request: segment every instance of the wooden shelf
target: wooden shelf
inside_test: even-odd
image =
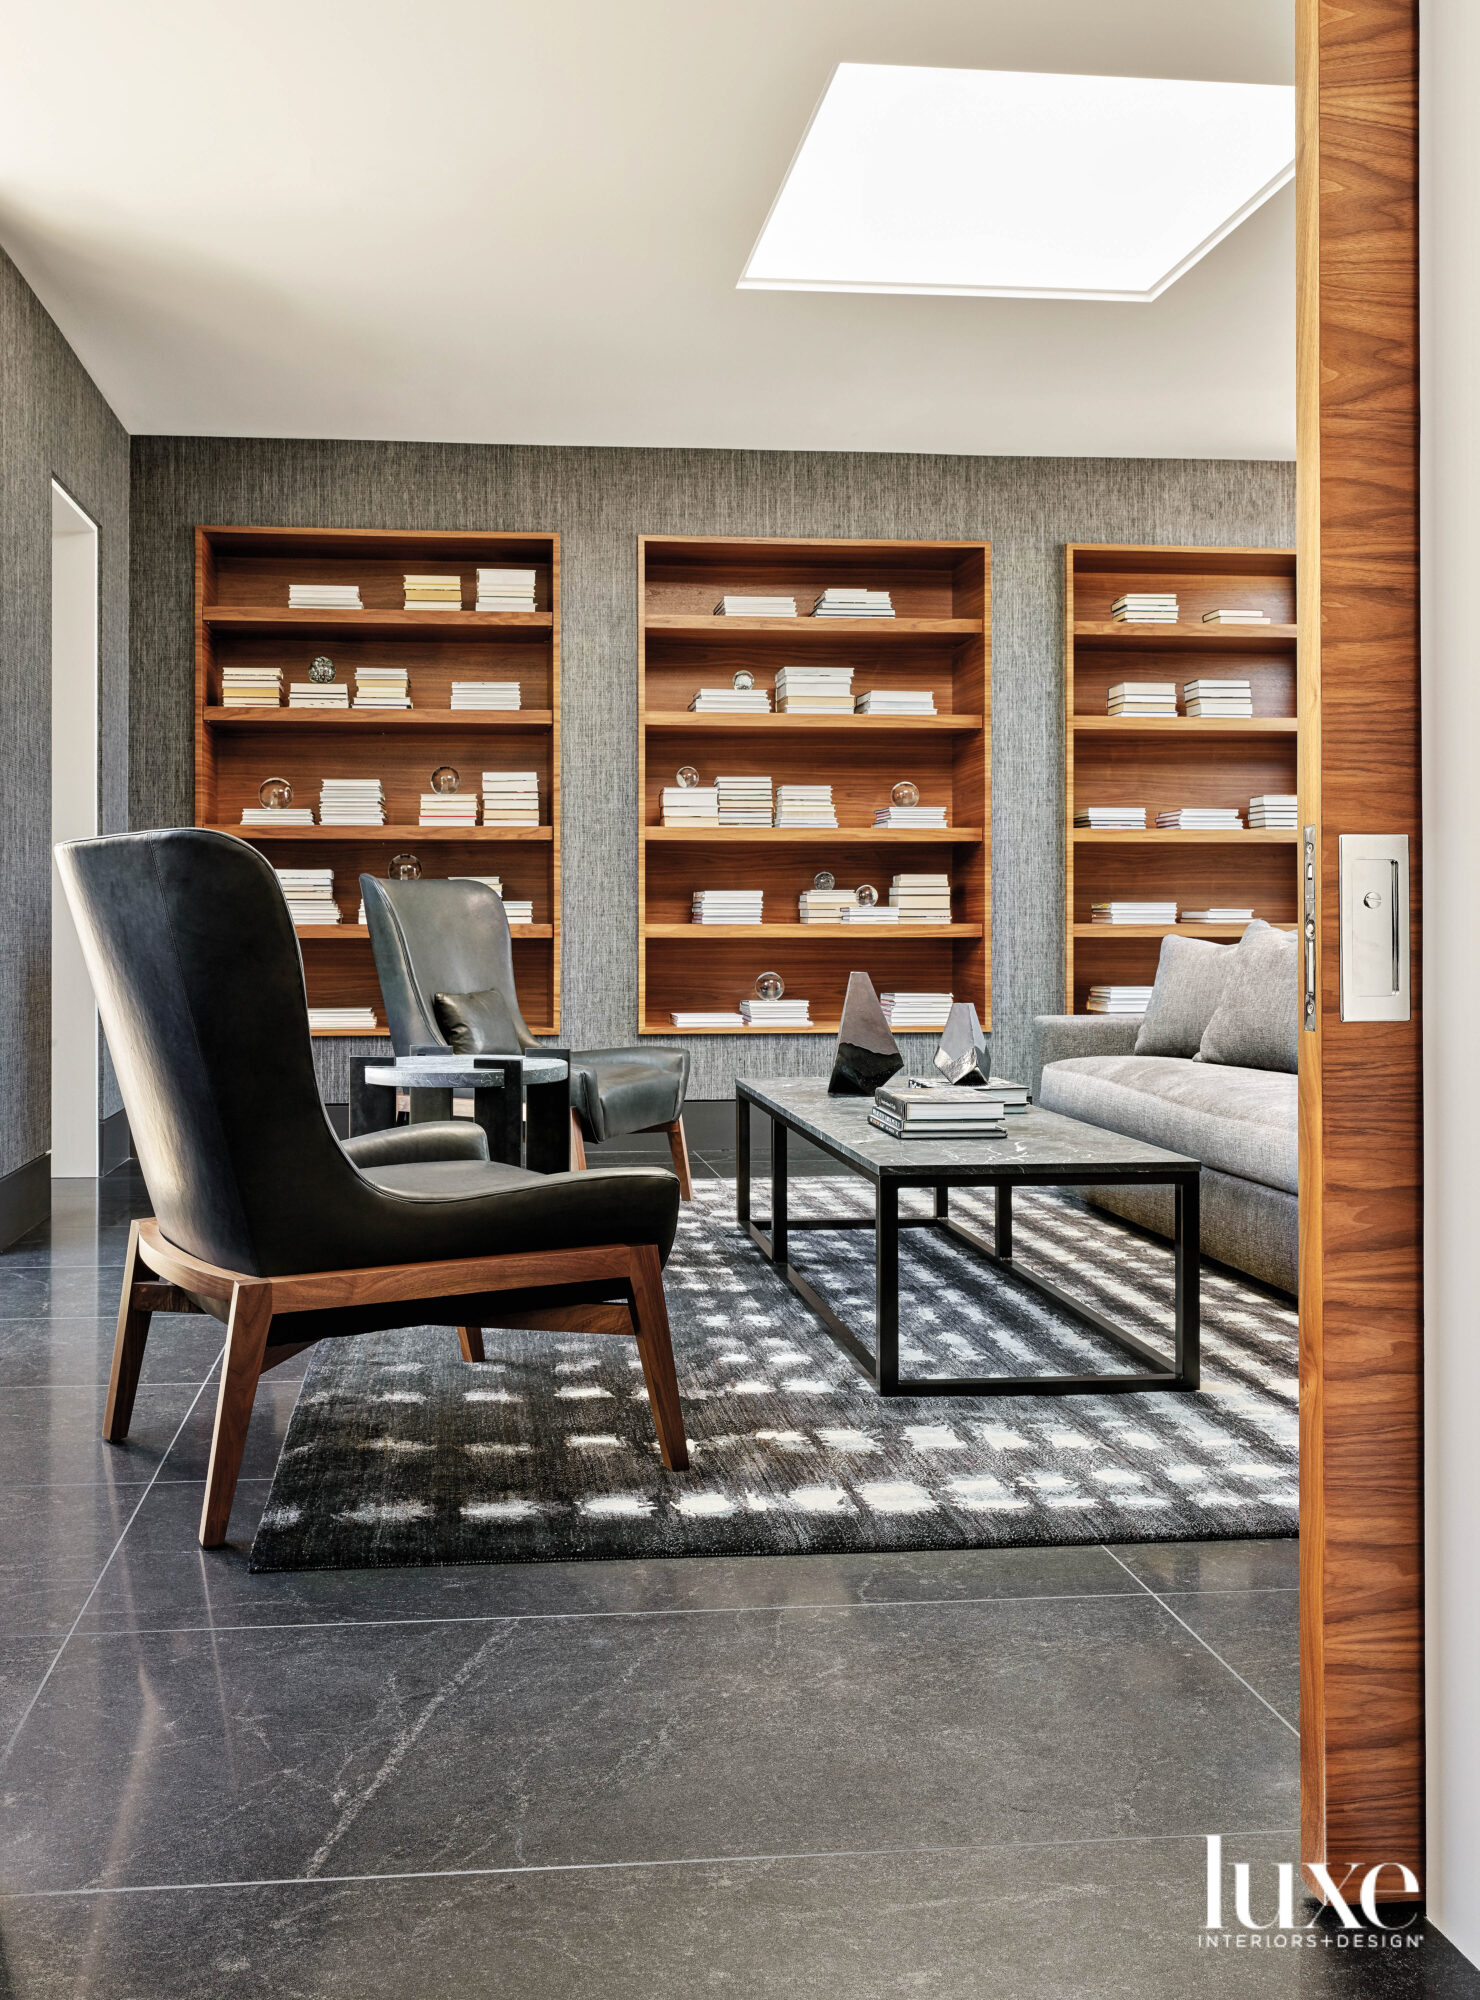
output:
[[[1137,651],[1181,651],[1195,648],[1239,652],[1264,652],[1294,649],[1298,633],[1295,624],[1277,623],[1255,626],[1165,625],[1125,625],[1109,621],[1076,621],[1072,629],[1076,648],[1086,650],[1121,647]]]
[[[1213,939],[1240,938],[1247,926],[1243,924],[1180,924],[1169,926],[1138,926],[1115,924],[1076,923],[1071,926],[1073,937],[1089,939],[1159,939],[1171,935]],[[1292,927],[1295,921],[1292,917],[1284,926]]]
[[[845,639],[855,644],[862,639],[899,642],[923,639],[963,639],[981,636],[981,621],[970,618],[928,618],[910,617],[849,619],[804,617],[788,618],[762,618],[649,614],[645,621],[645,633],[650,637],[702,638],[706,643],[748,643],[759,637],[792,639],[805,646],[826,639]]]
[[[747,1039],[762,1036],[789,1035],[837,1035],[841,1026],[840,1018],[823,1021],[814,1020],[810,1025],[785,1027],[763,1026],[677,1028],[669,1021],[649,1018],[639,1030],[643,1034],[677,1037],[727,1035]],[[922,1030],[924,1034],[934,1030]]]
[[[749,941],[753,942],[805,940],[809,943],[842,944],[860,939],[870,942],[980,938],[980,926],[966,923],[878,925],[873,926],[763,922],[759,925],[723,925],[688,922],[672,924],[644,924],[641,934],[646,938],[692,943]]]
[[[644,840],[652,842],[693,844],[711,846],[804,844],[808,845],[877,844],[979,844],[983,837],[981,828],[905,829],[841,828],[805,828],[785,829],[770,827],[722,828],[716,829],[651,826],[641,829]]]
[[[839,714],[698,714],[682,711],[648,711],[645,725],[650,732],[687,733],[704,729],[761,735],[791,731],[843,733],[862,732],[980,733],[984,718],[979,714],[948,714],[892,717]]]
[[[301,943],[330,944],[370,943],[369,927],[347,921],[339,925],[295,926],[295,932]],[[512,940],[548,940],[554,938],[553,926],[548,924],[509,925]]]
[[[1125,737],[1190,736],[1227,737],[1296,736],[1299,722],[1292,716],[1255,716],[1251,718],[1207,718],[1182,716],[1159,718],[1114,717],[1101,714],[1075,715],[1068,718],[1074,734],[1100,734]]]
[[[323,730],[355,729],[372,733],[391,733],[404,730],[550,730],[554,722],[550,710],[470,711],[419,709],[393,711],[293,709],[285,705],[257,708],[210,706],[204,709],[204,719],[209,728],[277,728]]]
[[[277,606],[219,605],[205,606],[200,614],[202,624],[216,632],[313,632],[409,638],[422,633],[475,637],[481,634],[502,637],[548,640],[554,627],[550,612],[518,613],[481,613],[459,610],[419,612],[392,609],[308,610]]]
[[[1149,828],[1142,830],[1105,830],[1073,828],[1070,835],[1075,844],[1139,845],[1144,844],[1179,845],[1293,845],[1301,838],[1297,831],[1280,829],[1192,830]]]
[[[381,1025],[374,1029],[352,1028],[311,1028],[312,1039],[350,1038],[390,1040],[388,1030]],[[559,1031],[555,1024],[530,1024],[530,1033],[538,1037],[555,1036]]]
[[[553,842],[554,830],[550,825],[531,827],[454,827],[413,825],[385,826],[342,826],[300,825],[277,828],[257,825],[219,824],[211,829],[252,842],[261,840],[303,843],[342,842],[404,845],[431,842],[453,842],[463,844],[489,842]]]

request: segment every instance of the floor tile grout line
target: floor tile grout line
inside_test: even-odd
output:
[[[1202,1831],[1186,1833],[1091,1835],[1055,1840],[788,1851],[541,1864],[523,1863],[497,1866],[393,1871],[374,1873],[125,1885],[93,1885],[59,1889],[0,1890],[0,1902],[298,1887],[311,1888],[408,1881],[429,1881],[688,1868],[894,1858],[963,1856],[1095,1846],[1142,1845],[1206,1841]],[[1297,1827],[1233,1829],[1225,1839],[1298,1838]]]
[[[1120,1565],[1147,1594],[1252,1695],[1299,1741],[1300,1732],[1298,1726],[1292,1723],[1277,1709],[1204,1638],[1156,1591],[1141,1578],[1106,1545],[1101,1544],[1105,1553]],[[1196,1593],[1178,1593],[1184,1595],[1196,1595]]]
[[[113,1545],[78,1612],[0,1752],[0,1770],[7,1762],[13,1749],[55,1670],[132,1526],[157,1481],[171,1450],[182,1434],[200,1399],[204,1395],[225,1352],[224,1342],[215,1362],[207,1372],[160,1462],[159,1470],[144,1489]]]

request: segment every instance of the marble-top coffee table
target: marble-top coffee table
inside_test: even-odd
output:
[[[895,1141],[868,1123],[871,1097],[829,1097],[824,1079],[737,1084],[737,1215],[753,1239],[882,1396],[1096,1394],[1197,1389],[1199,1382],[1199,1161],[1038,1108],[1008,1118],[1005,1138]],[[1005,1278],[1039,1295],[1146,1366],[1134,1373],[902,1379],[899,1360],[899,1236],[907,1228],[939,1228],[980,1254]],[[1018,1186],[1075,1186],[1119,1183],[1172,1185],[1174,1191],[1174,1365],[1146,1343],[1050,1281],[1015,1264],[1012,1247],[1012,1192]],[[876,1239],[875,1337],[871,1348],[788,1261],[789,1231],[872,1228]],[[792,1219],[787,1212],[787,1138],[793,1131],[874,1185],[875,1217]],[[751,1220],[751,1116],[756,1109],[772,1121],[772,1200],[769,1221]],[[949,1216],[950,1189],[983,1186],[995,1188],[994,1242],[990,1243]],[[912,1188],[934,1190],[934,1214],[901,1217],[900,1192]]]

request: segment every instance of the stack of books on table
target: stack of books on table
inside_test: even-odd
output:
[[[341,914],[333,895],[333,868],[288,868],[274,870],[295,926],[316,925],[338,925],[341,921]]]
[[[1232,608],[1219,608],[1204,612],[1202,622],[1223,625],[1268,625],[1271,621],[1269,615],[1263,611]]]
[[[824,590],[815,601],[812,616],[820,618],[893,618],[895,614],[889,591],[847,587],[831,587]]]
[[[854,704],[851,683],[854,671],[852,667],[822,667],[787,665],[778,670],[775,683],[776,707],[777,713],[854,713]]]
[[[1165,829],[1191,831],[1226,831],[1243,830],[1243,820],[1238,811],[1234,809],[1184,807],[1157,814],[1157,827]]]
[[[308,1017],[311,1030],[347,1030],[373,1034],[380,1032],[373,1006],[327,1007],[309,1006]]]
[[[349,687],[343,683],[317,683],[311,682],[290,682],[288,705],[293,708],[348,711],[350,704]]]
[[[402,667],[356,667],[355,695],[353,706],[357,709],[405,710],[411,708],[407,670]]]
[[[945,806],[903,806],[892,803],[886,806],[875,808],[873,816],[874,827],[896,829],[945,828],[947,824]]]
[[[1002,1102],[1005,1117],[1026,1114],[1031,1108],[1031,1093],[1027,1087],[993,1075],[988,1078],[985,1094]]]
[[[1183,909],[1180,920],[1184,923],[1199,924],[1246,924],[1252,921],[1254,913],[1252,906],[1212,906],[1204,909]]]
[[[839,924],[843,919],[843,911],[850,907],[857,908],[856,890],[844,888],[820,889],[814,887],[800,893],[798,897],[798,921],[805,924]]]
[[[954,999],[951,993],[911,992],[885,992],[880,997],[882,1010],[890,1029],[905,1031],[944,1028]]]
[[[715,607],[715,615],[763,618],[793,617],[797,615],[795,597],[787,595],[724,594]]]
[[[462,588],[460,576],[455,574],[405,574],[404,579],[404,609],[408,611],[417,610],[460,610],[462,606]]]
[[[840,914],[841,922],[846,925],[897,925],[900,920],[900,913],[898,909],[889,905],[855,903],[843,907]]]
[[[808,999],[783,997],[774,1000],[751,998],[741,1000],[740,1011],[746,1025],[753,1027],[803,1027],[811,1025]]]
[[[933,715],[937,713],[933,690],[885,690],[876,688],[856,695],[854,704],[855,712],[861,715],[916,716]]]
[[[743,1029],[746,1024],[744,1016],[738,1011],[720,1010],[687,1010],[670,1012],[670,1020],[675,1029],[686,1030],[709,1028],[726,1028]]]
[[[241,815],[241,825],[248,826],[314,825],[314,814],[311,808],[287,807],[269,808],[258,805],[245,807]]]
[[[1250,799],[1248,821],[1249,827],[1273,830],[1297,830],[1298,795],[1257,795]]]
[[[949,875],[943,873],[904,873],[893,876],[889,899],[890,906],[898,910],[900,923],[949,924],[951,916]]]
[[[989,1087],[912,1087],[909,1080],[888,1083],[877,1088],[868,1123],[895,1139],[963,1139],[1006,1136],[1005,1107]]]
[[[535,611],[536,571],[531,568],[504,569],[478,568],[476,610],[485,613],[505,612],[530,613]]]
[[[1174,624],[1178,621],[1178,599],[1175,593],[1127,592],[1116,599],[1111,608],[1111,617],[1114,622],[1127,623]]]
[[[226,707],[274,707],[282,705],[282,671],[277,668],[229,666],[222,669],[222,705]]]
[[[482,776],[483,822],[485,826],[539,826],[538,772],[532,771],[485,771]]]
[[[716,776],[715,789],[718,799],[718,822],[721,827],[769,827],[773,821],[774,802],[772,778],[767,775],[722,776]]]
[[[692,827],[719,828],[717,786],[699,787],[665,786],[661,795],[661,824],[666,827]]]
[[[1092,922],[1099,924],[1142,926],[1172,926],[1178,921],[1176,901],[1149,901],[1110,901],[1093,903],[1091,907]]]
[[[518,711],[521,705],[520,683],[492,681],[453,681],[451,685],[450,709],[454,711],[471,710],[497,710]]]
[[[1085,807],[1076,809],[1074,823],[1075,827],[1103,831],[1146,830],[1146,811],[1144,807],[1117,806],[1113,807]]]
[[[1108,984],[1090,986],[1086,1010],[1092,1014],[1109,1014],[1140,1015],[1146,1013],[1154,989],[1150,986],[1141,986]]]
[[[1110,716],[1164,718],[1177,716],[1175,682],[1125,682],[1109,687],[1107,701],[1107,711]]]
[[[697,713],[769,713],[771,709],[771,696],[767,690],[760,688],[744,688],[726,687],[700,687],[688,705],[690,711]]]
[[[763,891],[738,891],[695,890],[692,897],[691,913],[693,923],[727,925],[759,925],[763,920]]]
[[[322,825],[360,825],[381,826],[385,824],[384,790],[379,778],[358,779],[326,779],[321,782],[320,821]]]
[[[433,792],[420,794],[419,824],[426,826],[476,826],[478,814],[478,794],[467,792]]]
[[[830,785],[781,784],[776,787],[774,825],[779,828],[836,828],[838,824]]]
[[[307,584],[289,582],[289,608],[313,611],[363,609],[358,584]]]
[[[1213,679],[1202,677],[1184,683],[1185,713],[1190,716],[1248,719],[1253,715],[1251,683],[1246,679]]]

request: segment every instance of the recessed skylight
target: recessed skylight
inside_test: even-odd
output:
[[[897,292],[1152,301],[1294,176],[1294,90],[1278,85],[845,64],[838,65],[809,126],[739,283],[740,288]]]

